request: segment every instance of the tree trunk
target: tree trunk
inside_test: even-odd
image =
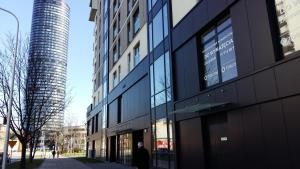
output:
[[[22,145],[21,158],[20,165],[20,169],[26,169],[26,151],[27,145],[26,141],[22,141],[21,143]]]

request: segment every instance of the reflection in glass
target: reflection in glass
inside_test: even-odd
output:
[[[151,85],[150,84],[151,87],[151,96],[155,95],[154,94],[154,80],[153,69],[153,65],[151,65],[150,68],[150,79],[151,83],[150,81]]]
[[[164,36],[165,38],[168,34],[168,26],[169,28],[168,23],[168,17],[167,4],[165,4],[163,8],[163,14],[164,28]]]
[[[170,63],[169,52],[166,52],[165,55],[165,64],[166,78],[166,86],[167,88],[170,87],[171,83],[170,76],[171,78],[170,71]]]
[[[156,139],[157,163],[157,167],[166,168],[168,168],[168,141],[167,126],[167,122],[166,118],[162,118],[164,119],[157,120],[156,125]]]
[[[163,28],[162,30],[163,26],[162,15],[162,11],[161,9],[153,19],[153,42],[154,48],[159,45],[159,44],[163,39]]]
[[[151,108],[154,108],[155,107],[155,103],[154,96],[152,96],[151,99]]]
[[[149,26],[149,47],[151,52],[153,49],[153,42],[152,35],[153,37],[152,31],[153,33],[152,28],[153,30],[152,25],[152,23],[150,23]]]
[[[166,103],[166,98],[165,91],[163,91],[155,95],[155,106],[158,106],[162,104]]]
[[[233,37],[232,28],[230,27],[218,35],[219,43],[218,41],[219,46],[220,64],[221,64],[222,80],[223,82],[231,79],[237,76],[236,60],[235,55],[234,44]]]
[[[158,58],[154,63],[154,78],[155,90],[155,94],[156,94],[160,92],[165,89],[165,79],[164,62],[164,57],[162,56]]]
[[[124,134],[119,136],[119,159],[118,159],[120,163],[125,164],[126,164],[130,165],[132,161],[132,134]]]
[[[203,51],[204,57],[204,61],[205,73],[204,80],[207,88],[208,87],[218,83],[219,81],[217,58],[217,44],[215,39],[212,39],[211,41],[204,45],[204,49]]]
[[[300,1],[298,0],[275,0],[276,7],[276,11],[279,25],[280,33],[280,40],[283,50],[283,52],[285,56],[300,50]]]
[[[237,70],[236,59],[234,46],[233,31],[231,25],[231,19],[229,18],[219,25],[217,28],[213,29],[205,35],[202,38],[203,52],[202,50],[203,57],[203,61],[205,73],[203,79],[205,83],[205,87],[209,87],[214,85],[220,82],[224,82],[238,76]]]

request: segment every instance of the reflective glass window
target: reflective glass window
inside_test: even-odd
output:
[[[140,28],[140,22],[139,13],[139,9],[137,9],[133,16],[134,28],[134,34],[136,34]]]
[[[162,56],[158,58],[154,63],[154,78],[155,90],[155,94],[160,92],[165,89],[165,72],[164,68],[165,70],[164,63],[164,57]]]
[[[134,65],[136,66],[140,61],[140,50],[139,46],[140,48],[139,43],[135,46],[134,51]]]
[[[148,0],[148,10],[149,12],[152,8],[152,0]]]
[[[164,36],[165,38],[168,34],[168,26],[169,28],[168,19],[168,15],[167,4],[165,4],[163,8],[163,15],[164,29]]]
[[[166,86],[167,88],[171,86],[171,80],[170,77],[171,79],[170,75],[171,77],[170,73],[170,59],[169,52],[166,52],[165,55],[165,64],[166,78]]]
[[[298,0],[275,0],[276,10],[280,32],[280,42],[282,46],[284,56],[286,56],[290,54],[300,50],[300,21],[300,1]]]
[[[153,19],[153,46],[154,48],[159,45],[159,44],[163,39],[163,27],[162,14],[162,10],[160,10]]]
[[[166,103],[166,95],[165,91],[163,91],[155,95],[155,105],[156,107],[162,104]]]
[[[152,39],[153,35],[153,32],[152,34],[153,30],[152,23],[150,23],[149,26],[149,32],[148,30],[149,36],[149,47],[151,52],[153,49],[153,37]]]
[[[237,77],[237,69],[235,52],[234,45],[233,32],[231,24],[231,19],[227,19],[215,28],[211,30],[202,37],[202,48],[203,48],[202,52],[204,68],[205,73],[203,79],[205,83],[205,87],[209,87],[214,85],[220,82],[224,82],[233,78]]]
[[[167,119],[165,118],[161,119],[156,121],[156,143],[157,161],[157,167],[164,168],[168,168],[168,141]]]
[[[151,65],[150,68],[150,74],[151,88],[151,96],[155,95],[154,94],[154,80],[153,69],[153,65]]]

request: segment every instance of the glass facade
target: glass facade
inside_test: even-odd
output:
[[[149,36],[149,44],[150,52],[156,47],[168,36],[169,28],[168,17],[168,13],[167,4],[165,4],[162,9],[161,9],[157,12],[153,18],[153,21],[149,23],[149,32],[148,30]]]
[[[167,115],[171,110],[168,105],[172,99],[171,85],[170,62],[170,54],[168,46],[166,43],[169,42],[169,28],[168,5],[167,3],[163,4],[162,1],[154,0],[148,0],[148,10],[153,21],[148,23],[148,31],[149,53],[162,53],[159,57],[153,59],[154,61],[150,65],[150,92],[151,96],[150,102],[151,102],[152,142],[152,166],[156,168],[167,169],[174,168],[174,163],[173,140],[172,127],[173,127],[172,118]],[[152,8],[156,5],[162,7],[153,14]],[[161,51],[161,45],[163,46],[163,51]],[[167,42],[162,44],[163,41]],[[160,46],[159,48],[156,47]]]
[[[237,77],[237,69],[235,51],[234,47],[233,32],[231,24],[231,19],[229,18],[202,36],[202,51],[204,70],[204,75],[203,80],[205,83],[205,87],[209,87],[219,83],[224,82]]]
[[[282,46],[284,56],[286,56],[290,54],[300,50],[300,31],[299,26],[300,28],[300,21],[299,23],[300,17],[300,1],[294,0],[275,0],[276,8],[276,13],[277,15],[280,32],[280,43]]]
[[[171,91],[170,87],[171,87],[170,77],[169,52],[166,52],[166,53],[158,58],[150,67],[150,72],[151,92],[151,102],[152,108],[156,106],[158,106],[167,102],[171,100]]]
[[[32,22],[29,55],[29,60],[28,77],[27,81],[29,86],[34,86],[38,85],[38,91],[33,92],[34,96],[31,97],[37,97],[41,100],[49,100],[49,106],[60,111],[44,126],[43,130],[52,131],[58,131],[63,126],[64,120],[64,113],[61,109],[64,105],[65,96],[66,80],[67,59],[68,47],[69,21],[69,16],[70,10],[68,5],[62,0],[35,0],[34,2]],[[48,103],[41,103],[43,108],[48,111],[47,105]],[[52,96],[49,96],[50,92]]]

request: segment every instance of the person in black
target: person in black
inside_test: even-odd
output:
[[[55,150],[52,151],[53,159],[55,158],[55,154],[56,154]]]
[[[135,165],[139,168],[137,169],[149,169],[149,156],[148,152],[144,147],[143,142],[139,142],[138,145],[138,149],[135,156],[136,157],[135,161]]]

